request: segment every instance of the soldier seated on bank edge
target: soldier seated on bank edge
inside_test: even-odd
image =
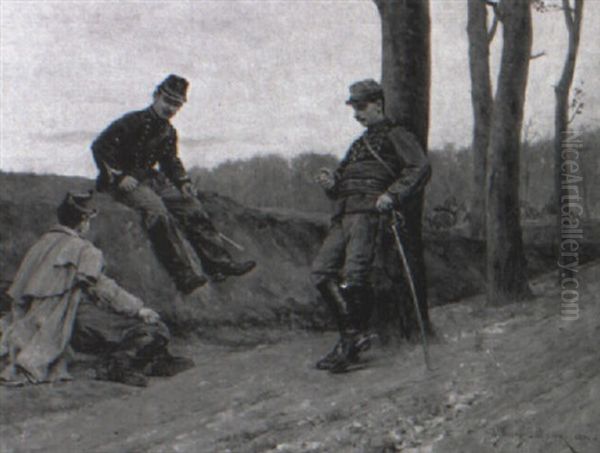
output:
[[[187,295],[208,281],[196,268],[194,252],[200,260],[204,272],[218,281],[228,276],[241,276],[252,270],[256,263],[252,261],[236,262],[227,250],[222,235],[218,232],[200,201],[179,157],[177,132],[170,122],[187,100],[188,81],[172,73],[155,88],[151,105],[142,110],[130,112],[113,122],[96,138],[91,147],[98,169],[97,190],[108,192],[113,198],[141,213],[143,222],[158,258],[170,274],[179,290]],[[190,251],[183,242],[184,237],[188,239],[194,251]]]

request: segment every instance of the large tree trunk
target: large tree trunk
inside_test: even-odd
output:
[[[427,149],[427,144],[429,121],[430,63],[430,24],[428,0],[376,0],[381,19],[382,33],[382,83],[386,98],[385,107],[387,116],[403,125],[417,137],[424,149]]]
[[[554,202],[556,207],[557,227],[557,253],[559,265],[564,265],[563,261],[564,257],[560,249],[560,241],[562,226],[563,205],[568,206],[569,202],[578,203],[574,197],[580,197],[579,188],[584,189],[583,185],[572,183],[566,185],[569,189],[563,191],[562,185],[564,168],[575,168],[571,165],[564,167],[565,161],[570,160],[575,162],[581,167],[580,159],[574,158],[577,152],[577,144],[573,143],[572,132],[569,128],[569,97],[574,75],[579,44],[583,9],[583,0],[574,0],[574,7],[572,11],[570,0],[563,0],[563,10],[567,28],[569,41],[567,53],[560,80],[555,87],[555,96],[556,100],[555,111],[554,164]],[[579,170],[568,174],[575,177],[581,176]],[[559,273],[566,272],[563,267]],[[563,196],[571,198],[563,200]]]
[[[520,141],[525,97],[532,40],[532,31],[530,2],[521,0],[502,0],[503,44],[501,65],[493,111],[488,159],[486,193],[487,285],[487,299],[489,304],[499,304],[525,299],[530,293],[526,273],[526,267],[520,222],[519,195],[519,167]]]
[[[382,83],[385,94],[385,110],[388,117],[402,125],[416,136],[425,151],[427,148],[429,117],[430,67],[430,24],[428,0],[375,0],[381,17],[382,35]],[[395,250],[393,238],[387,227],[381,241],[383,245],[379,254],[383,255],[385,282],[377,283],[378,291],[380,332],[385,338],[386,332],[406,338],[418,338],[419,330],[413,303],[404,278],[401,273],[401,265]],[[408,256],[409,264],[414,280],[421,313],[426,325],[430,329],[427,304],[425,267],[423,253],[422,230],[423,194],[419,194],[404,211],[409,212],[401,236]]]
[[[475,237],[484,237],[485,229],[485,184],[487,153],[489,142],[491,120],[493,100],[492,93],[492,86],[490,77],[489,46],[490,39],[487,28],[487,11],[486,4],[481,0],[468,0],[468,22],[467,29],[469,44],[469,57],[471,84],[471,96],[474,122],[473,129],[472,151],[473,155],[473,180],[472,203],[470,215],[471,235]]]

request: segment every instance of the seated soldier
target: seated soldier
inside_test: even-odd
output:
[[[147,385],[147,375],[173,375],[193,366],[192,360],[171,356],[167,348],[170,337],[168,329],[161,321],[158,314],[103,273],[104,262],[102,252],[82,236],[89,230],[91,220],[98,212],[90,206],[91,193],[77,195],[69,193],[57,209],[59,223],[42,236],[29,250],[22,262],[8,293],[12,299],[11,317],[0,341],[0,357],[7,363],[0,375],[0,382],[9,385],[49,382],[72,379],[66,367],[72,348],[79,352],[98,355],[95,378],[142,386]]]
[[[108,193],[118,201],[141,213],[143,222],[158,258],[172,277],[177,288],[186,295],[207,283],[207,279],[194,267],[194,257],[184,245],[184,239],[188,240],[200,261],[204,272],[217,282],[228,276],[241,276],[251,271],[257,265],[253,260],[236,262],[225,246],[223,236],[216,228],[197,196],[193,185],[178,154],[178,144],[177,133],[170,121],[183,106],[187,99],[188,80],[172,74],[159,84],[154,91],[151,105],[142,110],[130,112],[110,124],[92,143],[93,156],[98,167],[97,189]]]

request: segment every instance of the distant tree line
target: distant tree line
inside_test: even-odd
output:
[[[213,191],[231,198],[247,206],[277,208],[314,212],[331,212],[331,202],[324,196],[322,189],[313,181],[320,167],[336,168],[339,160],[333,155],[308,152],[289,160],[277,155],[257,156],[249,159],[227,161],[212,169],[194,167],[191,172],[198,190]],[[453,206],[468,216],[475,193],[473,179],[473,161],[471,149],[465,147],[458,149],[448,144],[444,149],[430,151],[429,155],[433,168],[433,175],[426,193],[426,217],[430,217],[434,210]],[[552,203],[554,162],[552,138],[533,141],[526,136],[522,146],[521,167],[521,209],[523,219],[532,220],[551,213],[554,207]],[[581,132],[583,148],[580,154],[580,167],[583,173],[582,200],[586,217],[600,217],[600,182],[596,182],[595,175],[600,168],[600,153],[595,152],[600,146],[600,129]]]
[[[313,212],[330,212],[331,203],[314,179],[321,167],[335,168],[339,160],[333,155],[308,152],[299,155],[290,160],[274,154],[253,157],[249,159],[227,161],[212,169],[194,167],[190,172],[197,188],[204,191],[214,191],[231,198],[247,206],[258,207],[280,208]]]

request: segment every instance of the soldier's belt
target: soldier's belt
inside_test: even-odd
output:
[[[381,194],[386,190],[390,183],[389,181],[385,181],[374,179],[352,179],[354,180],[343,181],[339,184],[338,193],[343,196],[359,194]]]

